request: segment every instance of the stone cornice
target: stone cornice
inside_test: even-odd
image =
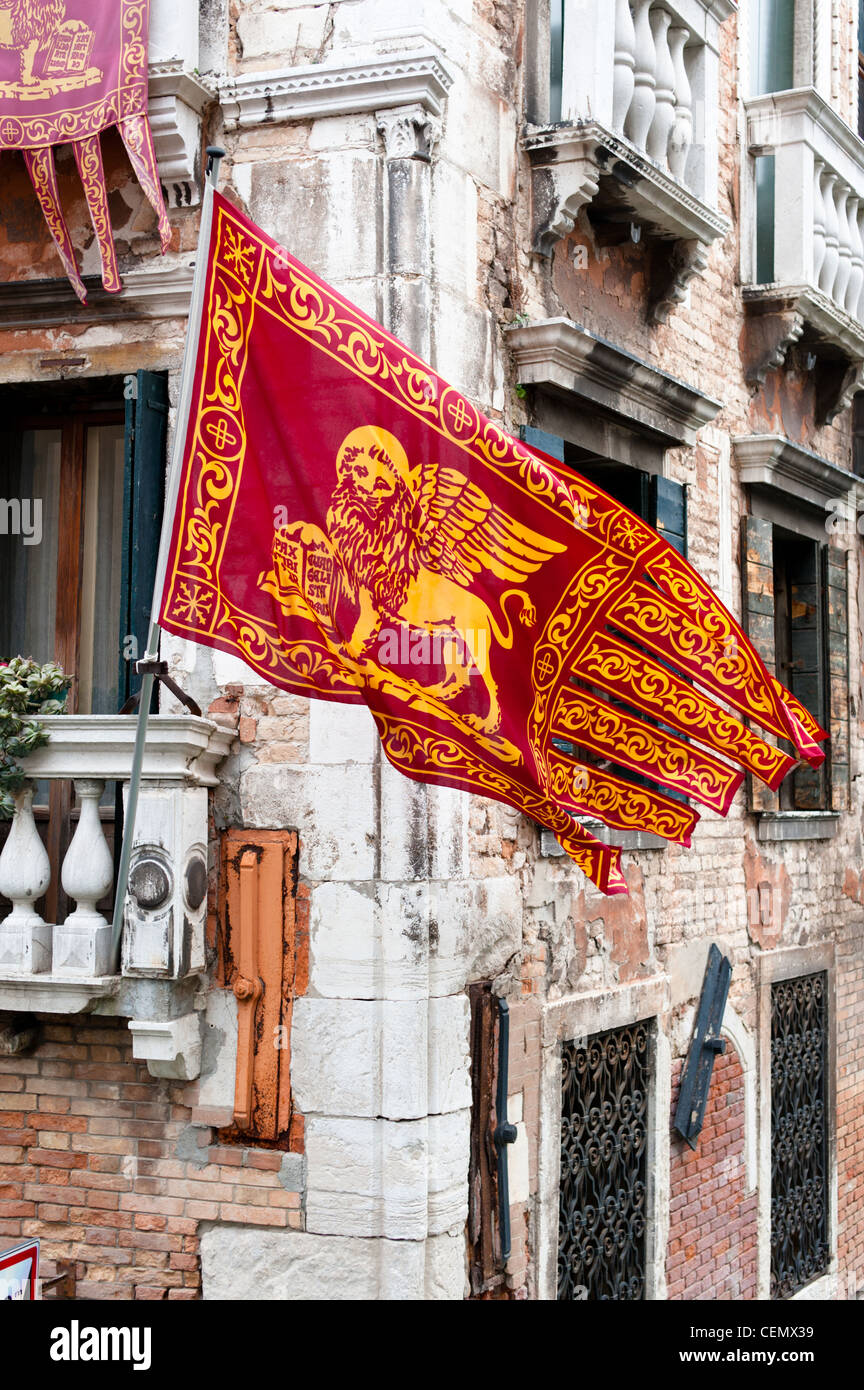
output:
[[[414,53],[331,67],[316,65],[280,70],[240,73],[222,82],[219,91],[226,129],[242,129],[270,123],[315,119],[323,116],[379,112],[388,108],[418,104],[435,116],[440,116],[453,79],[440,54],[432,48]]]
[[[731,442],[739,465],[741,483],[758,486],[782,494],[797,504],[804,502],[821,511],[825,511],[829,503],[845,497],[857,484],[856,476],[845,469],[776,434],[736,437]]]
[[[516,362],[518,381],[579,397],[629,428],[660,440],[667,447],[695,443],[698,430],[715,418],[722,405],[695,388],[659,370],[565,318],[556,318],[504,329]]]
[[[149,98],[152,104],[153,99],[171,95],[199,114],[211,103],[216,100],[216,90],[203,81],[198,75],[187,72],[181,59],[155,61],[149,64]]]
[[[85,277],[89,304],[81,306],[66,279],[28,280],[0,283],[0,331],[11,331],[39,326],[83,325],[128,319],[182,318],[188,314],[194,271],[191,261],[169,264],[152,257],[147,263],[123,274],[123,294],[111,296],[105,292],[98,277]]]
[[[814,87],[803,87],[747,99],[745,103],[748,126],[748,144],[752,151],[777,143],[787,145],[806,135],[812,147],[820,154],[824,147],[817,137],[817,132],[822,132],[854,162],[859,171],[864,168],[864,141]],[[780,138],[760,139],[766,128],[769,132],[776,131]],[[777,123],[765,124],[775,118]]]

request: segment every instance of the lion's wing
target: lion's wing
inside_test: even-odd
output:
[[[501,580],[523,581],[554,555],[566,548],[516,521],[488,498],[484,491],[457,470],[432,463],[425,466],[421,474],[419,503],[423,519],[419,558],[424,565],[464,586],[470,585],[471,577],[487,570]]]

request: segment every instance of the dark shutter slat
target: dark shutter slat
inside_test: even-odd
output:
[[[686,557],[687,551],[686,528],[686,489],[684,485],[662,476],[651,476],[650,481],[650,504],[654,514],[646,518],[669,543],[681,554]]]
[[[128,637],[134,638],[132,652],[142,657],[146,648],[163,510],[165,453],[168,413],[168,386],[166,374],[140,371],[126,381],[126,446],[125,451],[123,576],[124,628],[121,638],[121,648],[126,646]],[[120,684],[121,702],[138,689],[140,681],[127,647],[120,655]]]
[[[831,737],[830,748],[831,809],[839,811],[848,810],[850,787],[849,730],[848,579],[846,551],[826,547],[824,553],[824,577],[828,688],[828,725]]]
[[[769,671],[774,673],[776,661],[774,617],[773,530],[771,521],[756,517],[744,517],[742,524],[742,577],[744,628]],[[756,812],[773,812],[779,809],[779,797],[755,777],[747,776],[749,809]]]
[[[558,460],[564,462],[565,441],[560,437],[531,426],[521,426],[520,431],[520,436],[523,442],[529,446]]]
[[[802,550],[800,560],[789,576],[791,667],[785,682],[795,695],[819,723],[824,721],[825,664],[824,659],[824,629],[820,588],[820,555],[818,543],[813,542]],[[797,810],[824,810],[826,805],[824,769],[801,767],[794,773],[794,805]]]

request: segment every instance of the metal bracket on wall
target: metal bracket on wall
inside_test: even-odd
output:
[[[715,1058],[726,1052],[726,1042],[720,1035],[732,972],[731,963],[713,943],[710,947],[694,1032],[681,1082],[674,1126],[694,1151],[703,1125]]]
[[[509,1070],[509,1007],[506,1000],[499,998],[499,1052],[496,1103],[496,1116],[497,1122],[494,1137],[498,1158],[497,1168],[499,1204],[499,1227],[502,1264],[506,1262],[510,1255],[511,1247],[508,1158],[507,1145],[515,1143],[517,1136],[516,1126],[508,1122],[507,1105]]]

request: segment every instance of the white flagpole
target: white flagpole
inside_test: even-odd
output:
[[[113,919],[111,956],[115,971],[120,969],[120,952],[125,904],[134,838],[138,799],[155,672],[158,666],[160,629],[158,618],[186,446],[193,385],[197,360],[213,211],[213,196],[218,183],[220,165],[226,151],[217,147],[209,147],[197,253],[187,329],[172,455],[156,571],[146,652],[136,668],[142,675],[133,761],[125,810],[123,839],[118,870]]]

